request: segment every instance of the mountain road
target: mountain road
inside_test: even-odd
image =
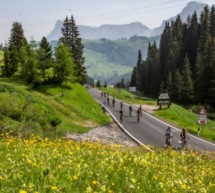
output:
[[[158,147],[165,147],[165,131],[169,125],[172,129],[173,133],[172,148],[177,149],[181,149],[180,137],[181,129],[171,125],[170,124],[159,119],[155,117],[143,110],[141,115],[139,123],[137,120],[137,108],[133,107],[132,116],[129,115],[129,105],[123,102],[123,114],[122,121],[120,121],[120,108],[121,110],[120,103],[121,101],[115,99],[115,104],[113,108],[112,101],[113,97],[110,97],[110,102],[108,106],[107,102],[107,98],[101,96],[101,92],[93,88],[88,90],[94,98],[103,105],[104,105],[109,112],[121,128],[133,139],[140,144],[145,145],[150,145]],[[188,148],[199,151],[215,151],[215,144],[195,136],[188,133],[189,138],[188,141]]]

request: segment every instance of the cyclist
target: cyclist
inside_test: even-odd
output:
[[[123,118],[123,111],[121,110],[119,111],[120,115],[120,119],[121,123],[123,120],[122,116]]]
[[[187,147],[187,141],[188,137],[187,132],[183,127],[181,134],[180,133],[181,141],[181,146],[183,149],[186,145]]]
[[[140,104],[139,108],[141,118],[142,116],[142,106]]]
[[[138,107],[137,114],[137,122],[141,121],[140,120],[140,109]]]
[[[129,109],[129,114],[131,118],[132,115],[132,106],[130,104]]]
[[[113,97],[112,102],[113,108],[115,105],[115,98]]]
[[[121,111],[123,108],[123,102],[121,100],[120,105]]]
[[[171,147],[172,140],[173,136],[172,131],[170,126],[168,126],[168,129],[167,127],[165,135],[166,137],[166,145],[167,147]]]
[[[110,102],[109,96],[107,96],[107,103],[109,106],[109,100]]]

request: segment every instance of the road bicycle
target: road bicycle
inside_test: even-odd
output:
[[[187,149],[188,145],[188,142],[186,138],[182,138],[184,139],[181,139],[181,149],[185,149],[183,148]]]

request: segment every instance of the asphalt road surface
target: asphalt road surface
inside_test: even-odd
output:
[[[151,145],[159,147],[165,147],[165,132],[168,126],[171,126],[173,133],[172,147],[177,149],[181,148],[180,140],[180,136],[181,130],[162,121],[154,117],[148,113],[143,110],[141,115],[139,123],[137,120],[137,112],[136,114],[137,109],[132,105],[133,110],[132,115],[130,118],[128,104],[123,103],[123,120],[124,121],[120,122],[120,101],[118,100],[115,101],[115,107],[112,106],[112,98],[110,95],[110,103],[108,106],[106,98],[102,97],[100,92],[98,90],[91,88],[89,91],[93,97],[107,108],[108,110],[115,118],[119,123],[119,124],[125,131],[129,135],[134,139],[141,144],[147,145]],[[204,140],[195,136],[188,134],[189,137],[188,142],[188,148],[200,151],[215,151],[215,144]]]

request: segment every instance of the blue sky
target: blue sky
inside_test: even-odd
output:
[[[68,15],[73,15],[78,26],[80,25],[98,26],[104,24],[124,24],[137,21],[142,23],[151,28],[158,27],[162,22],[162,21],[178,14],[186,5],[191,0],[0,0],[0,42],[4,42],[8,40],[13,21],[21,22],[26,36],[28,39],[32,38],[36,40],[40,40],[42,36],[47,36],[54,27],[56,20],[63,20]],[[215,4],[215,0],[201,0],[200,2],[210,5]]]

